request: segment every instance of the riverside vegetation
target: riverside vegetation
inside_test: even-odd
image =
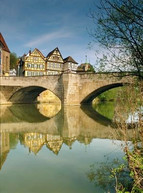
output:
[[[116,125],[116,131],[120,137],[121,135],[125,145],[123,146],[125,154],[125,157],[123,158],[127,164],[121,164],[116,159],[114,163],[111,163],[111,166],[106,167],[106,163],[103,163],[98,171],[94,171],[94,166],[91,166],[91,170],[88,174],[89,180],[95,180],[96,177],[100,185],[106,179],[100,178],[102,171],[108,171],[108,181],[106,176],[105,176],[108,183],[106,184],[113,183],[115,187],[115,191],[118,193],[143,193],[143,120],[142,116],[143,112],[143,83],[139,82],[125,87],[121,89],[122,88],[113,89],[102,94],[97,99],[93,101],[93,106],[95,110],[113,120]],[[101,101],[105,103],[112,100],[115,96],[117,102],[113,102],[112,105],[107,105],[106,111],[103,111]],[[128,130],[132,130],[132,140],[129,142],[128,134]]]

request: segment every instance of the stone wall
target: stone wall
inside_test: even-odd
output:
[[[10,67],[10,53],[3,50],[2,53],[2,70],[3,74],[9,73]]]

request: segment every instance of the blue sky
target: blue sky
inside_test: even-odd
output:
[[[45,56],[52,50],[56,47],[60,47],[59,48],[63,57],[64,58],[70,55],[80,64],[81,62],[85,62],[85,57],[87,54],[87,61],[94,65],[96,60],[95,51],[94,49],[89,49],[88,43],[92,40],[88,33],[87,28],[89,29],[93,24],[91,19],[88,16],[89,10],[93,5],[93,0],[0,0],[0,31],[3,35],[6,41],[11,52],[15,52],[19,56],[23,55],[24,53],[28,53],[29,49],[33,50],[34,48],[38,48]]]

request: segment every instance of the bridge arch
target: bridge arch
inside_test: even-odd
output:
[[[119,87],[123,86],[123,83],[113,83],[115,84],[111,84],[103,86],[95,90],[85,97],[81,102],[81,104],[86,103],[91,103],[94,98],[95,98],[102,93],[113,88]]]
[[[27,86],[29,87],[24,87],[19,89],[15,92],[12,95],[9,99],[10,102],[15,103],[32,103],[38,101],[36,100],[40,93],[41,93],[46,90],[50,90],[49,89],[39,86]],[[51,92],[56,95],[52,90]],[[58,95],[57,97],[59,98]]]

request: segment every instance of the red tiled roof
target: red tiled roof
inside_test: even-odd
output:
[[[3,46],[3,50],[4,50],[10,53],[10,51],[1,33],[0,34],[0,42],[1,42]]]

